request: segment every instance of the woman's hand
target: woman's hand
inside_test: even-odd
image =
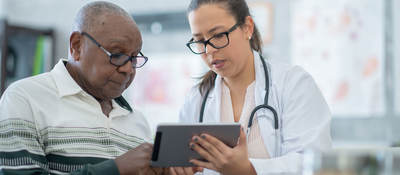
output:
[[[203,168],[199,167],[170,167],[169,169],[170,175],[192,175],[197,172],[202,172],[203,170]]]
[[[252,165],[248,157],[246,135],[242,128],[240,132],[239,143],[233,148],[231,148],[216,138],[210,135],[206,134],[201,134],[200,137],[195,135],[190,143],[191,150],[192,149],[201,155],[205,159],[209,161],[206,162],[194,159],[190,160],[190,162],[197,166],[206,168],[214,170],[226,175],[243,174],[256,174],[255,170]]]

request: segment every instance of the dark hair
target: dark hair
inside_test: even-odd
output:
[[[247,16],[251,16],[249,10],[248,6],[245,0],[191,0],[188,8],[187,13],[189,13],[197,9],[202,5],[209,4],[217,4],[222,5],[221,7],[225,8],[235,19],[239,26],[244,24]],[[199,84],[199,89],[202,96],[208,90],[212,89],[215,83],[216,73],[211,70],[201,77],[202,81]],[[262,52],[262,41],[258,29],[254,23],[254,31],[250,40],[250,44],[251,48],[261,54]]]

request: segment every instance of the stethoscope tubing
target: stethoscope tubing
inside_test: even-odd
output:
[[[266,93],[264,99],[264,104],[259,105],[254,108],[251,113],[248,124],[246,135],[248,139],[249,137],[250,129],[253,123],[253,119],[255,115],[256,112],[261,109],[266,109],[270,110],[273,114],[274,118],[275,141],[275,157],[279,156],[280,149],[279,146],[280,139],[279,136],[279,120],[278,115],[276,111],[272,106],[268,105],[269,85],[269,76],[267,66],[264,59],[263,58],[260,53],[260,59],[261,59],[265,75],[265,87]],[[205,107],[208,96],[211,89],[208,89],[205,94],[201,105],[199,121],[201,124],[203,121],[203,119]]]

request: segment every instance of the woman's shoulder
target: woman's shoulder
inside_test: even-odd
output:
[[[292,65],[287,63],[276,60],[269,60],[269,62],[268,62],[271,66],[271,72],[273,81],[282,83],[295,82],[301,80],[308,79],[312,80],[312,78],[310,74],[300,66],[296,65]]]
[[[193,101],[193,100],[201,97],[200,89],[199,88],[199,84],[197,84],[193,86],[187,91],[185,98],[185,101]]]

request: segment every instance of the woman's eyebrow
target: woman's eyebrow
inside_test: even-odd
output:
[[[218,26],[216,26],[209,30],[207,33],[213,33],[217,30],[221,28],[224,28],[224,26],[220,25]],[[199,33],[198,33],[191,34],[195,37],[199,37],[202,35]]]

